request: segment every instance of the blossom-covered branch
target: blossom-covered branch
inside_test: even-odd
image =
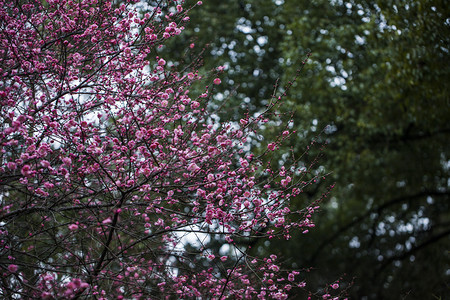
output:
[[[264,238],[288,238],[291,230],[305,231],[314,226],[311,216],[317,208],[317,202],[299,211],[290,210],[290,201],[316,178],[296,161],[278,171],[264,161],[290,133],[285,131],[257,158],[244,147],[260,127],[268,122],[270,110],[254,117],[245,117],[239,122],[215,122],[207,108],[215,86],[222,83],[217,76],[201,95],[190,91],[191,84],[201,78],[191,65],[180,71],[156,52],[158,47],[181,33],[189,19],[183,4],[175,1],[158,1],[142,16],[132,0],[117,6],[114,2],[93,0],[1,1],[0,5],[0,141],[1,147],[0,186],[0,296],[8,298],[74,299],[81,297],[100,299],[160,298],[167,297],[189,298],[206,296],[216,299],[225,297],[285,299],[291,287],[304,286],[296,271],[280,270],[275,255],[257,258],[249,255],[243,241]],[[222,247],[209,247],[208,240],[224,243]]]

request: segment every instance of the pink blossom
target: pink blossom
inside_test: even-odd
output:
[[[196,163],[191,163],[187,168],[188,171],[193,172],[194,172],[200,169]]]
[[[22,168],[21,172],[23,176],[27,177],[30,176],[30,175],[32,171],[31,172],[31,167],[28,165],[24,165]]]
[[[41,294],[41,298],[45,300],[48,299],[52,299],[53,297],[51,293],[47,292],[42,292]]]
[[[8,270],[12,273],[16,273],[18,269],[18,266],[14,264],[10,264],[8,267]]]
[[[0,1],[6,8],[2,10],[3,30],[0,35],[7,58],[0,69],[0,80],[5,81],[0,91],[5,123],[2,142],[6,147],[2,169],[8,178],[8,184],[25,193],[26,197],[18,197],[13,193],[3,195],[1,213],[9,215],[24,207],[29,211],[22,221],[28,232],[26,249],[7,249],[19,261],[45,237],[49,247],[59,249],[40,257],[27,256],[30,272],[42,265],[52,267],[51,275],[44,271],[32,282],[14,280],[14,288],[24,293],[23,297],[68,298],[79,297],[105,299],[127,298],[146,299],[153,293],[183,299],[200,298],[207,292],[211,296],[285,299],[295,280],[295,273],[279,269],[274,255],[252,258],[251,264],[246,260],[229,260],[222,251],[232,254],[239,250],[234,240],[249,235],[264,239],[278,237],[288,239],[292,230],[312,227],[312,208],[299,218],[289,207],[292,195],[297,196],[304,184],[288,176],[293,168],[279,169],[276,164],[268,164],[274,150],[291,135],[286,128],[280,137],[257,156],[247,147],[248,139],[261,134],[257,125],[277,118],[272,112],[264,116],[247,115],[231,120],[215,118],[211,113],[209,100],[214,98],[214,85],[222,84],[218,74],[212,77],[210,86],[201,86],[205,82],[195,82],[208,74],[195,63],[183,65],[183,61],[173,61],[175,68],[164,67],[170,63],[159,57],[152,61],[169,37],[176,38],[189,18],[180,1],[171,2],[172,8],[157,7],[141,16],[131,0],[114,6],[111,1],[48,0],[44,6],[40,1]],[[192,261],[180,261],[183,272],[173,272],[166,260],[184,251],[188,233],[198,233],[199,244],[192,244]],[[210,248],[206,237],[222,233],[227,247],[223,249]],[[5,222],[0,235],[19,236],[24,233],[12,222]],[[18,273],[18,266],[7,263],[5,274]],[[154,280],[155,291],[142,288],[147,280]],[[215,265],[230,270],[223,276],[216,274]],[[210,265],[190,264],[201,259],[214,260]],[[95,284],[91,289],[86,281],[90,275],[82,270],[89,271]],[[220,66],[211,72],[221,74],[227,68]],[[194,49],[198,45],[190,42],[184,47]],[[28,296],[25,291],[37,291]]]
[[[281,184],[283,187],[287,187],[288,185],[291,181],[291,177],[289,176],[288,175],[285,179],[281,180]]]
[[[64,157],[61,159],[64,165],[69,166],[70,166],[72,162],[71,158],[67,157]]]
[[[14,170],[18,168],[17,167],[16,163],[12,162],[8,162],[7,165],[7,166],[10,170]]]
[[[276,144],[274,143],[269,143],[268,145],[268,149],[272,151],[274,151],[276,146]]]
[[[41,156],[46,156],[49,151],[50,150],[48,145],[47,144],[43,144],[39,147],[38,152]]]
[[[160,66],[164,66],[166,63],[167,62],[163,59],[161,57],[158,61],[158,65]]]
[[[48,189],[55,187],[53,186],[55,185],[49,182],[44,182],[44,187]]]
[[[193,101],[191,104],[191,109],[195,109],[199,107],[200,105],[200,103],[196,101]]]
[[[140,140],[144,137],[145,133],[145,129],[140,129],[142,130],[138,130],[135,135],[138,140]]]
[[[78,225],[76,224],[71,224],[67,227],[72,231],[74,231],[78,229]]]
[[[244,158],[240,158],[239,160],[241,165],[243,168],[247,168],[249,166],[249,162],[245,159]]]
[[[112,223],[112,221],[110,217],[106,218],[106,219],[102,221],[102,224],[107,224]]]

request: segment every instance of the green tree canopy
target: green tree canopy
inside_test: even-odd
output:
[[[296,58],[299,49],[312,48],[314,52],[309,74],[300,80],[291,95],[291,102],[302,119],[316,120],[309,131],[329,125],[328,136],[330,144],[326,152],[326,168],[333,171],[337,185],[315,232],[298,244],[302,252],[300,261],[329,272],[330,276],[339,276],[343,272],[357,277],[352,294],[356,297],[388,298],[409,295],[415,298],[429,298],[433,295],[443,295],[447,289],[449,266],[448,250],[450,229],[449,201],[449,118],[450,114],[448,82],[450,69],[449,52],[450,33],[448,9],[443,1],[344,1],[314,1],[310,2],[286,1],[281,18],[287,21],[288,36],[284,39],[283,50],[287,62]],[[288,63],[286,78],[293,75]],[[298,126],[307,130],[306,124],[299,122]],[[314,246],[304,247],[300,243]]]

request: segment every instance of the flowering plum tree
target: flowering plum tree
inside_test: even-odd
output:
[[[266,111],[258,115],[244,117],[238,122],[216,122],[207,106],[223,68],[213,71],[215,77],[199,96],[189,90],[192,83],[201,79],[194,66],[173,67],[172,63],[156,55],[156,49],[181,32],[189,10],[178,1],[158,1],[142,16],[132,0],[120,5],[108,0],[0,0],[0,145],[0,297],[5,298],[68,299],[195,298],[269,298],[286,299],[289,289],[305,285],[296,271],[280,270],[275,254],[268,257],[253,257],[248,254],[248,241],[265,238],[288,238],[291,230],[307,231],[312,226],[311,215],[317,207],[316,202],[299,211],[290,209],[290,199],[297,196],[317,176],[294,159],[291,165],[278,170],[272,168],[268,158],[291,133],[284,127],[278,138],[267,145],[261,156],[251,155],[248,145],[250,139],[256,140],[258,128],[269,121],[271,111],[279,99],[275,97]],[[210,240],[221,241],[221,248],[207,247]]]

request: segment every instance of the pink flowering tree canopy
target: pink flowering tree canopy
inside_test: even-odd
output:
[[[289,202],[319,175],[295,158],[281,169],[271,168],[270,157],[291,134],[287,126],[281,127],[278,139],[270,141],[258,140],[264,150],[258,157],[250,152],[249,141],[258,139],[258,130],[269,123],[279,99],[275,95],[266,111],[234,121],[220,122],[213,118],[208,106],[223,69],[214,70],[201,95],[189,90],[194,81],[203,80],[193,65],[177,66],[156,54],[158,47],[181,33],[188,20],[188,11],[197,7],[185,7],[181,1],[158,1],[143,15],[132,0],[119,4],[105,0],[38,0],[18,1],[0,0],[0,147],[0,298],[66,299],[177,299],[203,297],[215,299],[230,298],[264,298],[286,299],[290,289],[305,286],[298,271],[280,269],[276,255],[257,257],[249,255],[246,240],[288,238],[293,229],[305,232],[314,225],[310,217],[317,208],[317,201],[300,210],[292,210]],[[221,242],[221,247],[208,247],[212,240]]]

